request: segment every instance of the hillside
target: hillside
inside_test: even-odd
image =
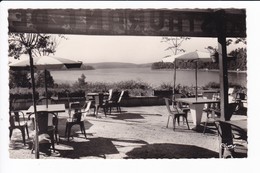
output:
[[[95,68],[96,69],[112,68],[136,68],[151,67],[152,63],[142,64],[127,63],[117,62],[103,62],[101,63],[84,63],[85,66],[91,66]]]

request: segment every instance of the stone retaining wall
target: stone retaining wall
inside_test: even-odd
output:
[[[124,107],[144,106],[149,106],[164,105],[165,103],[163,98],[161,97],[153,96],[149,97],[143,96],[137,96],[135,97],[131,97],[123,98],[121,101],[121,106]],[[17,99],[13,105],[14,109],[19,110],[27,110],[33,103],[34,102],[30,99]],[[56,100],[57,104],[65,104],[65,107],[68,108],[68,102],[67,98],[63,98],[57,99],[53,98]],[[73,98],[69,101],[72,102],[78,101],[81,102],[83,106],[84,101],[85,103],[85,98]]]

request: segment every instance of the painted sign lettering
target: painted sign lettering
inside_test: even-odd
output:
[[[217,29],[218,21],[216,10],[179,10],[157,9],[9,9],[9,31],[12,32],[48,33],[61,34],[73,34],[96,35],[138,35],[161,36],[173,36],[216,37],[218,33]],[[226,33],[227,37],[246,37],[245,10],[237,9],[233,9],[231,10],[225,10],[226,28]]]

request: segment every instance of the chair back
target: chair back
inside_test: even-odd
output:
[[[119,98],[117,102],[120,103],[124,94],[125,91],[123,89],[120,94]]]
[[[216,120],[215,125],[217,128],[219,136],[221,137],[222,143],[227,143],[232,142],[235,136],[235,135],[240,137],[238,138],[245,141],[247,141],[247,132],[240,127],[237,126],[224,121],[217,121]]]
[[[56,104],[56,101],[54,99],[50,98],[48,98],[44,97],[44,98],[39,99],[36,104],[39,105],[44,105],[49,104],[47,105],[52,104]]]
[[[43,134],[48,132],[48,127],[55,126],[57,122],[55,121],[58,119],[56,114],[45,111],[38,111],[37,114],[38,120],[38,124],[39,134]],[[34,114],[34,113],[33,113],[29,115],[29,120],[32,114],[33,116]],[[33,127],[35,130],[35,125],[33,122]]]
[[[228,95],[232,95],[234,92],[234,88],[229,88],[228,91]]]
[[[89,112],[90,110],[91,105],[92,101],[86,101],[83,107],[82,111],[82,115],[81,120],[83,119],[84,120]]]
[[[236,98],[234,99],[246,100],[246,94],[244,93],[239,92],[237,93],[236,94]]]
[[[169,102],[169,98],[164,98],[166,106],[168,113],[172,114],[171,113],[170,104]]]
[[[178,113],[182,112],[178,105],[179,105],[178,102],[174,102],[176,103],[173,102],[173,107],[172,106],[173,110],[171,110],[170,105],[170,99],[168,98],[163,98],[165,99],[165,103],[167,108],[168,113],[172,114],[174,112]]]
[[[23,122],[27,121],[25,119],[24,113],[20,111],[10,111],[9,114],[9,118],[10,126],[12,127],[17,126],[21,126],[21,121],[25,121]]]
[[[69,108],[68,112],[71,117],[72,114],[76,114],[75,113],[80,111],[81,110],[81,106],[80,102],[71,102],[73,103],[69,103]]]
[[[226,117],[228,118],[225,120],[230,120],[238,105],[238,103],[229,103],[228,106],[228,115]]]
[[[113,89],[109,89],[109,92],[108,101],[112,99],[113,93]]]
[[[238,103],[229,103],[228,105],[228,109],[226,117],[227,118],[226,121],[229,121],[230,120],[238,105]],[[215,114],[219,117],[220,117],[221,112],[220,108],[216,107],[214,107],[213,109],[212,107],[212,112],[213,110]]]

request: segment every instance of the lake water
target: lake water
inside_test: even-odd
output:
[[[119,68],[115,69],[103,69],[89,70],[57,71],[51,71],[51,74],[56,83],[69,83],[71,84],[77,81],[77,80],[83,73],[86,77],[86,82],[116,82],[130,80],[142,81],[147,83],[154,87],[156,87],[163,83],[167,83],[173,84],[173,74],[174,74],[172,70],[152,70],[149,68]],[[177,74],[176,79],[177,77],[176,84],[191,86],[195,86],[195,70],[178,70],[176,74]],[[219,83],[219,73],[210,71],[198,71],[198,86],[203,86],[210,82],[215,82]],[[230,72],[228,75],[229,82],[236,83],[246,87],[247,79],[247,73],[242,73]]]

